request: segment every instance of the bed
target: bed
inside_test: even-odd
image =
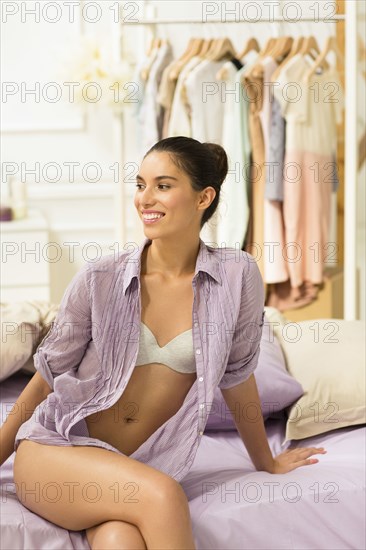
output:
[[[306,409],[306,399],[310,394],[308,368],[306,376],[300,379],[304,390],[295,402],[271,415],[264,415],[268,440],[273,454],[278,454],[288,447],[303,446],[324,446],[328,454],[318,455],[319,463],[309,466],[304,466],[282,475],[256,471],[238,434],[230,423],[221,426],[217,425],[217,418],[213,418],[203,437],[191,470],[181,483],[189,501],[195,540],[197,549],[277,549],[351,549],[360,550],[366,548],[365,523],[365,465],[366,431],[361,416],[355,417],[354,410],[359,408],[357,392],[352,393],[353,416],[348,413],[338,397],[333,394],[326,395],[327,403],[339,403],[338,418],[327,411],[327,419],[338,421],[326,423],[319,413],[316,422],[308,423],[305,417],[305,428],[293,420],[293,432],[288,422],[294,412]],[[34,514],[21,504],[16,495],[12,474],[14,452],[1,468],[1,548],[5,550],[20,549],[30,550],[37,549],[90,549],[84,531],[68,531]],[[21,369],[1,381],[1,424],[32,374]],[[349,354],[349,347],[354,345],[350,338],[359,340],[364,324],[351,327],[344,321],[338,321],[340,337],[335,352],[343,363],[341,348]],[[299,353],[307,362],[306,353],[309,345],[304,334],[305,322],[302,326],[303,340],[288,350],[288,343],[280,343],[288,367],[299,363]],[[296,431],[302,430],[303,435],[315,430],[322,433],[300,438]],[[335,391],[341,385],[341,391],[348,391],[343,383],[334,385]],[[337,374],[334,359],[331,372]],[[364,371],[362,356],[359,371]],[[317,356],[322,355],[318,341]],[[258,377],[261,393],[263,388]],[[365,398],[361,390],[360,399]],[[265,394],[260,393],[262,402]],[[329,347],[326,352],[329,359]]]

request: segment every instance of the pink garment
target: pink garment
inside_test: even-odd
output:
[[[342,86],[337,72],[333,66],[322,72],[313,74],[309,80],[306,76],[311,66],[308,60],[299,53],[288,62],[278,76],[274,93],[281,107],[281,111],[286,120],[286,152],[284,161],[283,212],[286,245],[284,252],[289,271],[292,290],[289,294],[289,306],[302,300],[311,301],[316,298],[317,290],[314,286],[322,283],[324,262],[330,261],[334,246],[329,246],[331,207],[331,201],[334,178],[334,161],[337,145],[337,132],[336,125],[342,121],[342,113],[344,102]]]
[[[264,272],[264,280],[267,284],[287,281],[289,277],[289,268],[283,252],[286,248],[285,243],[285,232],[283,214],[283,205],[281,201],[275,201],[264,199],[264,263],[265,267]]]
[[[283,250],[285,246],[285,240],[283,216],[282,211],[282,203],[278,201],[272,201],[264,198],[263,259],[264,257],[264,273],[263,278],[265,283],[274,283],[287,281],[289,277],[288,265],[283,254]],[[262,108],[259,114],[263,133],[265,152],[265,162],[269,157],[270,128],[271,120],[271,108],[273,97],[271,82],[271,77],[278,65],[272,57],[268,57],[263,60],[262,64],[264,72],[263,77],[263,97]]]
[[[268,293],[265,306],[270,307],[274,307],[280,311],[283,312],[287,310],[295,309],[303,307],[312,302],[317,298],[319,287],[307,281],[306,281],[299,287],[295,288],[291,287],[289,278],[287,281],[273,285],[268,285]]]
[[[284,179],[284,201],[283,212],[285,225],[286,247],[284,252],[287,257],[291,283],[291,287],[298,287],[305,281],[309,281],[314,284],[320,284],[323,280],[323,266],[325,261],[329,260],[332,250],[329,246],[329,239],[331,196],[332,182],[329,176],[329,156],[305,152],[287,151],[285,159],[286,175]]]

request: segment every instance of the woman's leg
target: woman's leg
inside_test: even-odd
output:
[[[87,539],[92,550],[146,550],[147,547],[140,531],[136,526],[125,522],[112,520],[90,528],[86,529]]]
[[[68,530],[82,530],[112,520],[130,523],[138,528],[142,535],[148,549],[170,550],[179,549],[191,550],[195,548],[187,499],[181,485],[171,477],[147,465],[128,457],[101,448],[88,446],[61,446],[45,445],[29,440],[23,440],[18,447],[14,461],[14,479],[17,495],[24,506],[40,516]]]

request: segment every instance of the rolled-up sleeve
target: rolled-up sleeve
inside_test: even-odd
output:
[[[33,356],[35,368],[49,385],[54,390],[54,378],[79,365],[92,335],[92,326],[90,300],[90,264],[86,263],[76,274],[67,287],[62,299],[56,316],[51,325],[50,329],[41,342]]]
[[[257,366],[259,356],[261,339],[264,321],[264,302],[265,298],[264,285],[262,277],[258,267],[253,257],[248,254],[248,261],[246,267],[243,271],[243,278],[241,287],[240,308],[227,365],[225,372],[218,385],[219,389],[226,389],[239,384],[248,379]]]

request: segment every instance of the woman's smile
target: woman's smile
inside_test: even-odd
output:
[[[151,224],[159,222],[165,215],[166,214],[142,214],[142,218],[144,223],[147,224]]]

